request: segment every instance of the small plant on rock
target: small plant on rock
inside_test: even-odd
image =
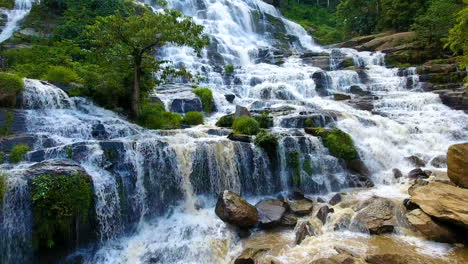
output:
[[[13,147],[10,153],[10,155],[9,159],[11,163],[18,163],[22,161],[23,161],[24,157],[27,152],[31,150],[29,146],[21,144]]]
[[[232,127],[234,131],[234,133],[239,134],[250,135],[254,135],[258,134],[260,130],[260,126],[258,122],[254,119],[249,117],[243,116],[235,119]]]
[[[193,92],[200,98],[204,112],[209,113],[211,113],[213,110],[213,95],[211,90],[207,88],[198,88],[193,90]]]
[[[299,186],[300,184],[301,173],[300,162],[300,151],[296,150],[294,150],[287,153],[287,166],[292,170],[293,182],[295,186]]]
[[[278,144],[278,140],[277,137],[265,130],[263,130],[259,133],[258,133],[254,140],[254,144],[264,149],[268,153],[271,158],[275,156]]]
[[[263,111],[261,114],[261,115],[255,117],[255,118],[259,124],[261,128],[266,129],[270,127],[270,124],[272,119],[268,112],[267,111]]]
[[[24,84],[23,80],[18,75],[1,72],[0,75],[0,106],[5,107],[11,107],[15,106],[16,102],[16,98],[17,94],[21,93],[24,88]]]
[[[194,112],[190,112],[186,113],[183,119],[183,123],[187,125],[193,125],[191,126],[199,125],[204,123],[204,119],[203,114],[199,112],[193,111]]]
[[[6,174],[2,174],[4,173],[0,174],[0,206],[2,203],[3,197],[4,197],[7,191],[7,178]]]
[[[221,127],[226,127],[231,128],[233,124],[234,118],[232,114],[228,115],[226,115],[221,117],[216,123],[216,126]]]
[[[231,74],[233,73],[235,69],[234,65],[230,64],[228,66],[227,64],[224,68],[225,73],[227,74]]]

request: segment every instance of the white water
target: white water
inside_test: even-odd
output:
[[[15,7],[11,10],[7,10],[3,13],[8,17],[7,22],[4,27],[0,35],[0,43],[1,43],[10,38],[13,34],[18,28],[20,23],[29,13],[32,7],[33,0],[15,0]]]

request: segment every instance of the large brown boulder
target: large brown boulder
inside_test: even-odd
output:
[[[431,240],[444,243],[452,243],[456,242],[456,234],[443,224],[436,222],[428,215],[421,210],[417,209],[410,212],[406,215],[408,220],[411,225],[428,239]]]
[[[468,188],[468,142],[463,144],[459,144],[451,146],[448,151],[447,156],[448,176],[452,182],[459,186],[464,188]]]
[[[310,222],[306,221],[299,223],[298,224],[295,231],[296,232],[295,237],[295,242],[297,245],[301,244],[304,239],[311,236],[315,236],[316,234],[316,232],[314,227]]]
[[[218,217],[225,222],[243,228],[247,228],[255,226],[259,219],[257,210],[254,206],[250,204],[238,195],[230,191],[226,190],[219,196],[216,206],[215,212]]]
[[[259,216],[259,222],[261,227],[268,228],[274,227],[280,225],[282,221],[284,215],[286,211],[286,206],[284,202],[279,200],[264,200],[258,203],[257,202],[256,206]]]
[[[234,262],[234,264],[255,264],[260,257],[265,254],[268,250],[269,249],[257,248],[247,248],[238,256]]]
[[[420,262],[419,259],[409,255],[391,254],[377,254],[373,255],[370,255],[366,257],[366,262],[370,264],[408,264],[423,263],[425,262]]]
[[[293,200],[288,202],[291,211],[298,215],[307,215],[311,213],[313,209],[313,202],[309,200],[305,199],[301,199],[303,200]]]
[[[423,211],[430,216],[442,221],[459,225],[468,229],[468,190],[440,182],[432,182],[425,185],[420,185],[410,188],[411,202],[417,204],[421,209]]]
[[[392,201],[386,198],[376,197],[372,197],[363,204],[354,219],[353,225],[361,229],[363,228],[368,230],[372,234],[376,234],[391,233],[394,229],[398,222],[396,218],[395,213],[397,209],[396,204]]]

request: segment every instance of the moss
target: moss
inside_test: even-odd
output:
[[[15,2],[14,0],[0,0],[0,6],[1,8],[12,9],[14,8]]]
[[[315,127],[314,121],[312,119],[308,118],[305,120],[305,126],[306,128],[310,128]]]
[[[338,129],[327,129],[317,128],[310,131],[313,135],[321,137],[323,141],[324,146],[329,150],[330,154],[338,158],[346,160],[352,160],[358,158],[358,154],[354,146],[352,138],[346,133]]]
[[[267,111],[264,111],[260,114],[262,115],[255,116],[255,120],[259,123],[260,127],[261,128],[265,129],[269,128],[272,120],[272,118]]]
[[[14,115],[13,113],[8,111],[9,112],[5,112],[5,116],[6,118],[2,123],[0,126],[0,136],[7,136],[12,134],[12,128],[14,121]]]
[[[68,159],[72,159],[73,151],[74,150],[70,147],[67,147],[66,150],[66,155]]]
[[[292,179],[295,186],[299,186],[300,184],[301,169],[300,166],[300,151],[296,150],[287,153],[287,164],[288,168],[292,170]]]
[[[72,237],[77,223],[87,222],[91,209],[93,197],[91,178],[80,175],[65,176],[61,175],[55,176],[46,174],[35,177],[32,182],[31,198],[32,202],[34,224],[33,233],[33,240],[36,249],[41,247],[52,248],[59,242],[67,241]]]
[[[342,64],[342,67],[345,68],[349,67],[354,66],[354,64],[353,59],[345,59]]]
[[[277,137],[265,130],[263,130],[259,133],[258,133],[254,140],[254,144],[262,148],[266,151],[270,158],[272,158],[276,157],[277,151],[278,141]]]
[[[186,113],[183,119],[183,123],[189,125],[199,125],[204,123],[204,119],[203,114],[195,111]]]
[[[104,154],[107,160],[109,161],[113,161],[117,158],[117,154],[116,152],[111,150],[105,149],[104,152]]]
[[[227,127],[231,128],[233,124],[234,119],[232,113],[231,115],[227,115],[223,116],[216,122],[216,126],[221,127]]]
[[[4,152],[0,152],[0,164],[3,164],[5,159],[5,153]]]
[[[181,127],[182,122],[182,118],[179,114],[170,112],[166,112],[164,108],[161,104],[155,104],[147,103],[142,106],[141,114],[140,117],[139,124],[149,129],[177,129]]]
[[[310,177],[313,173],[313,171],[312,164],[310,160],[305,160],[303,163],[302,168]]]
[[[260,131],[260,126],[258,122],[254,119],[249,117],[243,116],[244,117],[239,117],[234,120],[232,128],[236,134],[253,135],[257,135]]]
[[[16,98],[17,94],[21,93],[24,88],[24,81],[18,76],[14,74],[4,73],[0,73],[0,106],[7,107],[14,107],[16,103]]]
[[[233,73],[235,69],[234,65],[230,64],[231,65],[226,65],[224,68],[225,73],[227,74],[231,74]]]
[[[201,100],[204,112],[209,113],[211,113],[213,110],[213,95],[211,90],[207,88],[196,88],[198,89],[194,89],[193,91],[200,99]]]
[[[12,163],[17,163],[23,161],[24,157],[27,152],[31,150],[29,146],[21,144],[13,147],[10,153],[9,161]]]
[[[7,191],[7,175],[2,173],[1,175],[0,173],[0,206],[2,203],[3,197],[4,197]]]

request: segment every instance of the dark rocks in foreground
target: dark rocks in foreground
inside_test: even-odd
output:
[[[215,212],[218,217],[225,222],[243,228],[248,228],[252,227],[256,225],[259,219],[258,211],[254,206],[250,204],[238,195],[230,191],[226,190],[219,196],[216,206]]]

